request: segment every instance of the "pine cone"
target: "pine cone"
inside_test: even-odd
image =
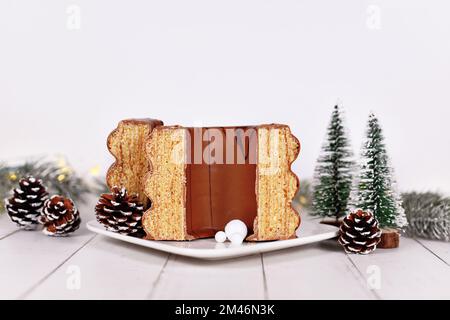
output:
[[[367,254],[375,250],[377,245],[381,239],[381,231],[378,226],[378,222],[372,213],[358,209],[345,217],[340,227],[340,236],[338,241],[344,248],[347,253]]]
[[[109,231],[110,231],[142,238],[145,234],[142,227],[143,204],[138,200],[138,196],[135,194],[128,195],[126,188],[112,187],[112,194],[102,194],[95,208],[97,220]]]
[[[75,231],[79,228],[81,220],[79,213],[72,200],[61,196],[53,196],[45,202],[43,212],[39,222],[44,225],[43,233],[50,236],[65,236]]]
[[[42,181],[31,176],[24,178],[19,181],[19,187],[13,190],[13,195],[10,199],[5,199],[5,207],[12,221],[16,223],[18,226],[22,227],[26,230],[33,230],[38,223],[38,219],[41,214],[44,203],[48,198],[48,194],[46,188],[42,185]]]

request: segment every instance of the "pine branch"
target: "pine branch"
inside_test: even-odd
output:
[[[411,236],[416,237],[439,240],[450,241],[450,198],[443,198],[441,194],[429,192],[423,193],[411,192],[402,194],[403,202],[403,206],[409,223],[406,229],[407,234]]]
[[[73,170],[69,165],[63,164],[53,161],[42,159],[37,160],[27,161],[23,164],[15,165],[0,164],[0,212],[4,212],[4,199],[10,196],[11,190],[16,187],[19,180],[23,177],[30,175],[42,179],[43,183],[47,188],[50,194],[55,194],[71,198],[76,202],[85,203],[87,195],[102,191],[106,188],[104,182],[99,179],[95,179],[91,185]]]
[[[300,182],[300,188],[298,192],[295,197],[294,201],[296,201],[301,207],[305,209],[309,209],[311,207],[312,203],[312,195],[311,184],[309,180],[307,179],[302,179]]]

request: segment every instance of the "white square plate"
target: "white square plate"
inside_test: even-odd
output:
[[[233,245],[229,242],[222,243],[218,243],[213,239],[202,239],[191,241],[161,241],[145,240],[108,231],[100,224],[95,220],[87,222],[87,228],[93,232],[109,237],[142,246],[178,255],[201,259],[214,260],[226,259],[289,248],[326,240],[338,236],[339,231],[336,227],[319,223],[319,219],[310,220],[305,218],[297,231],[298,238],[287,240],[264,242],[245,242],[240,245]]]

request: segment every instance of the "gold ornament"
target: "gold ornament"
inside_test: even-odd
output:
[[[10,172],[9,175],[9,180],[12,181],[16,181],[18,177],[17,177],[16,173],[12,172]]]
[[[100,175],[100,165],[97,165],[89,169],[90,174],[95,177]]]

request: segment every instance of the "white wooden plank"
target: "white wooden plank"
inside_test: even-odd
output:
[[[18,228],[15,223],[13,223],[9,217],[6,212],[1,214],[0,215],[0,240],[8,236],[12,233],[18,230]]]
[[[450,268],[445,263],[434,256],[434,255],[413,239],[402,237],[399,248],[395,249],[378,249],[374,252],[366,256],[356,255],[349,255],[350,258],[361,271],[365,274],[367,270],[379,268],[380,274],[380,288],[376,291],[382,299],[450,299]],[[367,274],[367,276],[374,276],[373,272],[371,275]]]
[[[268,297],[272,299],[372,299],[377,298],[376,294],[368,289],[364,280],[359,271],[347,257],[335,239],[323,242],[266,254],[263,255],[264,268],[267,281]],[[322,219],[308,215],[307,211],[297,207],[302,216],[303,226],[301,223],[299,233],[305,225],[305,220],[319,224]]]
[[[0,241],[0,251],[1,255],[0,272],[0,283],[2,283],[0,291],[0,298],[18,298],[34,285],[44,278],[54,269],[90,239],[94,236],[86,230],[70,237],[64,238],[51,238],[45,235],[40,232],[20,231]]]
[[[84,225],[74,236],[66,238],[50,238],[38,232],[19,231],[0,240],[0,298],[85,299],[147,298],[158,299],[296,299],[357,299],[361,298],[406,299],[450,298],[449,243],[426,240],[416,240],[402,237],[400,249],[385,250],[380,249],[367,256],[346,255],[335,241],[331,240],[317,244],[265,254],[225,261],[205,261],[174,256],[167,260],[167,255],[154,251],[113,240],[97,237],[89,242],[93,235],[86,230]],[[367,282],[369,269],[375,267],[381,271],[381,287],[377,290],[369,289]],[[80,271],[80,289],[66,286],[74,267]],[[4,214],[0,219],[0,234],[7,234],[5,227],[14,232],[15,227]],[[84,223],[93,217],[92,204],[80,209]]]
[[[92,202],[91,205],[81,207],[82,224],[79,230],[69,237],[57,238],[46,236],[40,231],[27,231],[21,230],[1,240],[0,241],[0,284],[0,299],[4,299],[19,298],[34,286],[38,284],[56,268],[78,250],[87,242],[95,236],[85,228],[85,222],[93,218],[92,208]]]
[[[448,265],[450,266],[450,242],[422,239],[415,239],[426,248],[432,252],[441,259]]]
[[[351,262],[335,240],[329,240],[324,242],[276,252],[263,254],[263,258],[269,299],[373,299],[377,296],[368,289],[359,272]]]
[[[28,295],[25,297],[32,299],[144,299],[150,294],[153,286],[168,258],[167,254],[100,236],[98,236],[64,264],[60,268]],[[72,278],[79,275],[78,279]]]
[[[148,298],[155,299],[264,299],[264,280],[262,271],[261,256],[257,255],[222,261],[207,261],[184,257],[171,255],[166,267],[160,277],[155,289]]]

